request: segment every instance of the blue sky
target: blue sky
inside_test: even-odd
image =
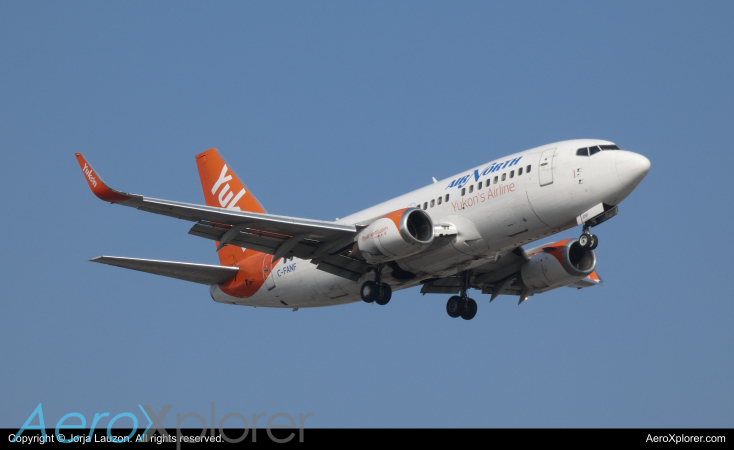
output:
[[[227,413],[315,413],[306,423],[317,427],[730,427],[734,425],[734,302],[727,282],[733,270],[730,204],[734,113],[733,6],[730,2],[190,2],[4,2],[0,3],[0,184],[3,210],[0,270],[2,280],[0,426],[20,426],[40,402],[50,426],[68,412],[136,412],[138,404],[174,405],[165,424],[174,425],[175,413],[196,412],[208,418],[210,402],[216,402],[217,420]],[[507,154],[574,137],[608,139],[653,161],[649,175],[620,208],[619,216],[599,227],[598,270],[606,285],[586,290],[557,289],[517,306],[516,298],[502,297],[489,306],[488,297],[474,292],[480,311],[471,323],[446,317],[444,295],[421,296],[417,289],[396,293],[386,308],[362,304],[297,311],[227,306],[212,302],[205,286],[89,263],[99,254],[216,264],[213,243],[186,234],[191,224],[100,202],[91,195],[73,155],[81,151],[110,185],[124,191],[194,203],[203,203],[193,155],[216,146],[270,213],[330,221]],[[578,228],[557,237],[577,237]]]

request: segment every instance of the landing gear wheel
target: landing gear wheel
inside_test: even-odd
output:
[[[373,281],[365,281],[362,285],[360,291],[361,296],[362,300],[368,303],[372,303],[376,298],[378,294],[378,285]]]
[[[390,285],[386,283],[382,283],[378,289],[377,288],[377,293],[374,300],[378,305],[386,305],[390,301],[392,292]]]
[[[464,309],[464,300],[459,296],[453,296],[448,300],[446,308],[447,312],[450,317],[455,318],[459,317]]]
[[[588,248],[591,250],[594,250],[598,245],[598,241],[599,243],[598,237],[595,235],[590,235],[591,237],[591,241]]]
[[[590,246],[591,237],[588,233],[583,233],[579,238],[578,240],[579,244],[582,248],[586,248]]]
[[[461,313],[461,317],[465,320],[470,320],[474,318],[477,312],[477,303],[472,299],[466,299],[466,305],[463,312]]]

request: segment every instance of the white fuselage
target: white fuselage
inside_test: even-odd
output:
[[[647,172],[649,161],[643,156],[623,150],[602,151],[590,156],[576,156],[577,148],[613,143],[600,140],[572,140],[542,146],[498,159],[338,220],[337,223],[365,223],[396,210],[408,207],[424,208],[435,224],[452,224],[459,233],[453,242],[436,250],[425,252],[400,260],[399,267],[419,275],[407,281],[386,278],[394,291],[419,285],[421,280],[452,275],[496,259],[517,247],[577,226],[577,217],[598,204],[617,205],[631,193]],[[372,274],[366,275],[356,282],[321,271],[308,261],[295,258],[287,261],[281,260],[273,268],[260,290],[249,298],[232,297],[222,292],[218,285],[209,286],[212,298],[218,302],[253,306],[295,308],[334,305],[360,301],[360,284]],[[489,173],[499,163],[499,168]]]

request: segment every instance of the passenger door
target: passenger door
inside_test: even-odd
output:
[[[545,186],[553,183],[553,170],[556,148],[552,148],[546,150],[542,152],[539,163],[539,180],[540,186]]]

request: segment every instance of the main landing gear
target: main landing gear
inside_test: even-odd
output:
[[[477,314],[477,304],[475,300],[468,298],[463,298],[460,296],[452,296],[447,303],[446,309],[449,316],[453,318],[461,317],[466,320],[471,320]]]
[[[375,270],[375,281],[368,280],[363,283],[360,290],[362,300],[368,303],[376,302],[379,305],[385,305],[391,300],[392,290],[389,284],[382,282],[381,275],[381,264]]]
[[[449,316],[453,318],[461,317],[465,320],[470,320],[474,318],[477,312],[477,305],[476,301],[467,297],[468,280],[470,275],[469,271],[464,271],[459,277],[461,284],[461,291],[459,296],[451,296],[446,305],[446,310]]]
[[[578,241],[581,247],[587,249],[594,250],[598,245],[598,237],[590,233],[588,225],[584,225],[583,234],[579,237]]]

